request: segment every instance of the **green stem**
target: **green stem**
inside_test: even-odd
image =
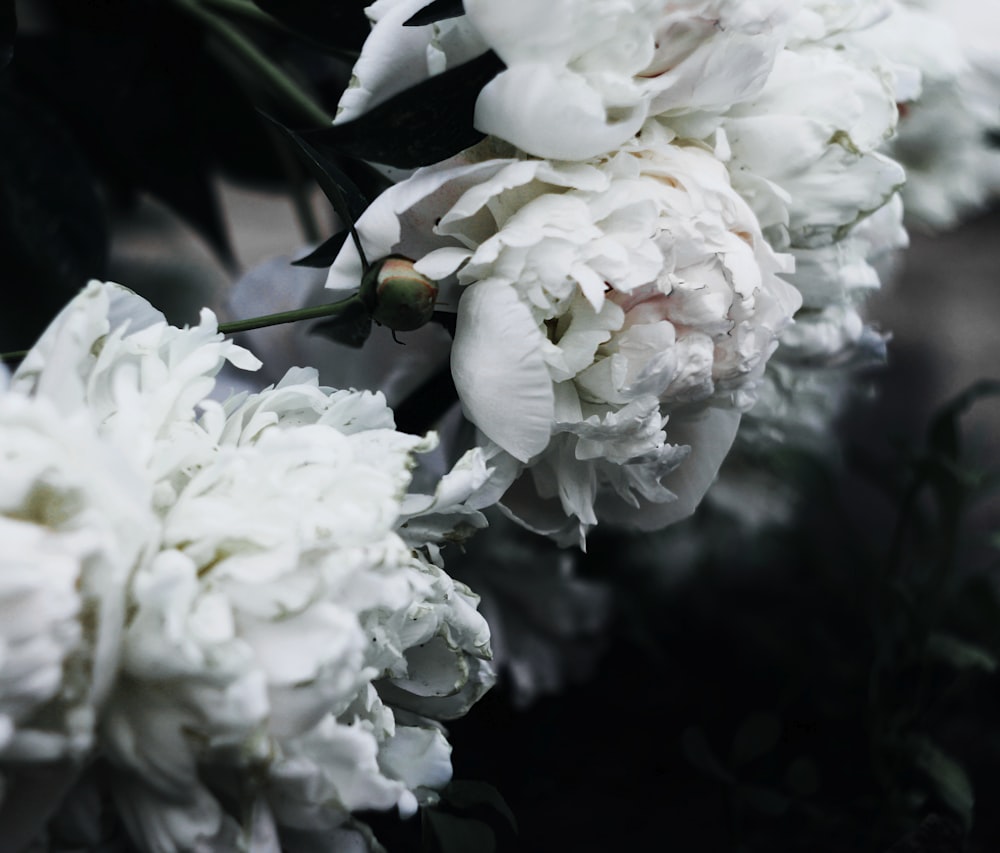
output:
[[[175,4],[203,23],[207,29],[219,38],[246,66],[254,71],[262,83],[276,95],[281,97],[301,115],[304,121],[320,126],[328,126],[332,121],[332,117],[303,92],[300,86],[265,55],[248,39],[226,21],[204,8],[195,0],[174,0]]]
[[[255,329],[305,320],[332,317],[339,314],[354,300],[358,299],[357,294],[352,295],[338,302],[255,317],[242,320],[219,324],[218,330],[224,334],[234,334]],[[21,360],[29,353],[28,349],[0,354],[0,361],[14,361]]]
[[[242,16],[257,23],[274,28],[281,28],[277,21],[249,0],[203,0],[209,5],[221,11]]]
[[[352,300],[358,299],[357,295],[352,295],[343,300],[333,303],[256,317],[243,320],[220,324],[218,330],[225,334],[233,334],[245,331],[304,320],[336,316],[342,312]]]

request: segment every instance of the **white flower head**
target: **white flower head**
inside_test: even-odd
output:
[[[0,774],[11,772],[21,795],[15,812],[2,811],[5,842],[26,843],[80,769],[94,746],[97,720],[118,671],[127,582],[157,540],[149,487],[115,449],[100,439],[83,413],[67,418],[48,400],[0,390],[0,612]],[[43,774],[41,783],[31,781],[34,768]]]
[[[637,132],[650,114],[720,111],[755,94],[764,83],[777,52],[782,48],[793,4],[771,0],[749,3],[732,0],[683,0],[667,3],[656,0],[559,0],[541,5],[525,0],[514,0],[500,5],[482,0],[464,0],[465,15],[423,27],[404,27],[403,23],[430,0],[381,0],[368,10],[375,26],[354,69],[352,84],[343,96],[337,122],[347,121],[406,87],[491,49],[507,67],[485,86],[477,99],[474,126],[539,157],[580,160],[614,150]]]
[[[196,843],[226,844],[237,822],[216,797],[224,795],[246,802],[259,798],[276,831],[328,832],[345,824],[354,810],[397,807],[406,814],[415,808],[423,786],[440,786],[450,774],[448,743],[435,724],[413,713],[444,717],[463,713],[492,684],[488,631],[471,594],[456,586],[441,570],[420,561],[396,533],[415,453],[434,442],[396,432],[382,395],[320,388],[313,370],[294,370],[275,386],[220,406],[203,406],[201,447],[159,492],[164,534],[161,553],[133,584],[133,614],[126,631],[123,673],[108,715],[106,734],[111,759],[129,783],[118,786],[116,797],[146,848],[179,850]],[[384,681],[401,702],[413,693],[409,682],[425,685],[418,700],[401,706],[409,724],[398,728],[392,699],[383,704],[371,686]],[[262,780],[255,791],[234,789],[224,780],[227,772]],[[402,742],[430,737],[423,751],[406,750]],[[153,814],[173,815],[168,823],[147,819]]]
[[[790,266],[766,245],[752,212],[730,187],[725,168],[706,150],[670,144],[669,136],[654,128],[609,158],[579,164],[517,159],[445,164],[425,169],[386,192],[358,222],[363,241],[376,253],[398,251],[416,258],[418,270],[444,281],[443,299],[459,301],[451,370],[466,414],[493,445],[494,482],[512,483],[526,468],[530,470],[505,496],[502,504],[529,526],[574,542],[601,516],[641,527],[658,527],[693,510],[719,465],[781,329],[799,304],[799,294],[776,275]],[[346,248],[331,271],[330,284],[337,286],[353,277],[357,258]],[[431,234],[421,228],[437,221]]]
[[[809,45],[779,53],[773,72],[757,99],[731,109],[720,123],[730,152],[728,163],[735,188],[748,200],[773,244],[782,247],[811,247],[835,243],[857,222],[886,203],[904,183],[904,172],[897,162],[879,152],[894,133],[897,115],[892,81],[887,71],[868,59],[822,45]]]
[[[154,452],[157,442],[179,426],[195,421],[198,405],[212,392],[215,376],[226,361],[252,371],[261,365],[255,357],[220,334],[213,313],[204,308],[199,325],[189,328],[173,327],[145,300],[120,285],[93,281],[56,317],[16,371],[11,384],[12,389],[48,398],[64,415],[85,409],[102,435],[124,451],[138,470],[154,469],[161,464]]]

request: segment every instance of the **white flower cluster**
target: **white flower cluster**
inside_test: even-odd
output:
[[[457,313],[451,370],[465,416],[477,429],[495,471],[479,505],[497,500],[508,515],[562,543],[580,542],[599,520],[641,529],[659,528],[693,512],[734,442],[758,453],[788,442],[820,447],[847,386],[847,370],[883,357],[885,340],[862,317],[863,298],[880,284],[879,264],[906,243],[899,197],[905,171],[885,150],[897,131],[898,103],[920,74],[877,45],[876,29],[893,26],[897,3],[842,0],[561,2],[544,6],[464,0],[464,15],[423,26],[403,26],[426,0],[380,0],[368,10],[374,24],[336,121],[345,122],[410,85],[492,49],[507,66],[479,93],[474,121],[487,140],[448,161],[420,169],[379,196],[356,224],[369,257],[401,253],[441,286],[439,308]],[[355,248],[345,245],[326,282],[334,291],[355,289],[363,271]]]
[[[993,32],[989,50],[978,50],[966,29],[989,32],[991,11],[975,10],[970,21],[965,24],[952,3],[924,0],[899,0],[891,17],[868,31],[858,34],[856,40],[863,46],[886,55],[904,84],[896,94],[901,106],[899,132],[888,150],[906,167],[907,181],[902,193],[908,221],[929,228],[947,228],[1000,194],[1000,148],[995,140],[1000,131],[1000,64]]]
[[[397,528],[416,512],[449,514],[486,476],[478,453],[466,458],[435,496],[408,495],[414,454],[433,448],[434,440],[399,433],[381,395],[319,387],[313,370],[290,371],[277,386],[221,404],[208,398],[223,362],[255,369],[256,359],[220,336],[209,311],[195,328],[177,329],[125,288],[93,282],[68,306],[24,360],[0,400],[0,525],[6,545],[0,563],[0,769],[19,785],[18,815],[4,816],[4,827],[27,842],[57,807],[68,786],[96,786],[113,801],[136,846],[148,851],[277,850],[290,843],[327,845],[365,837],[350,817],[356,810],[397,808],[404,816],[451,777],[450,748],[439,721],[463,715],[492,683],[489,632],[473,594],[398,535]],[[39,767],[58,774],[25,811],[25,788]]]

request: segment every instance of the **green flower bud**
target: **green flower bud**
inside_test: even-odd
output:
[[[394,331],[410,331],[421,327],[431,320],[438,292],[437,283],[414,270],[414,261],[401,256],[390,255],[373,264],[365,274],[358,295],[368,308],[374,320]]]

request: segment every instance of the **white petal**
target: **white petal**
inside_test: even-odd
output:
[[[568,160],[584,160],[615,148],[637,132],[646,118],[647,104],[643,102],[620,110],[621,116],[611,120],[601,95],[580,75],[543,63],[522,63],[502,72],[481,91],[475,110],[474,125],[480,131],[497,136],[536,156]]]
[[[554,393],[542,352],[543,337],[530,312],[510,285],[496,279],[473,284],[463,295],[459,304],[457,327],[451,359],[453,377],[466,415],[487,436],[520,461],[525,462],[548,446],[554,415]]]
[[[673,416],[667,426],[667,434],[669,442],[691,446],[691,453],[676,470],[663,479],[663,484],[677,495],[677,500],[667,503],[650,505],[650,516],[655,517],[655,522],[648,526],[642,518],[638,520],[643,529],[660,528],[685,518],[694,512],[712,483],[735,438],[741,416],[739,412],[731,409],[709,408],[697,415],[686,418]]]

